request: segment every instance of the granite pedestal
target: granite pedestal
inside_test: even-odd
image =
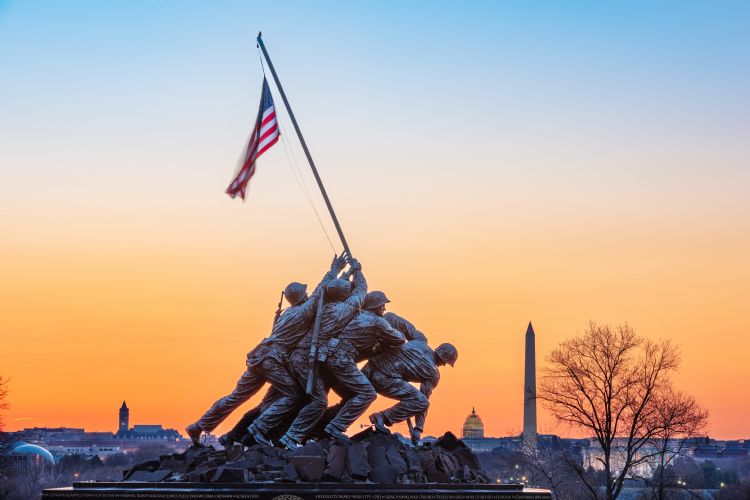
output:
[[[230,500],[341,500],[345,499],[368,500],[551,500],[553,495],[547,490],[525,488],[521,485],[420,484],[416,485],[350,484],[325,483],[311,484],[226,484],[184,483],[114,483],[92,482],[88,483],[75,483],[72,487],[47,489],[43,492],[42,499],[90,500],[95,498],[110,499],[162,499],[179,500],[183,499]]]
[[[123,482],[79,482],[70,487],[44,490],[42,499],[179,499],[338,500],[350,498],[358,500],[450,500],[551,499],[551,494],[545,490],[524,489],[523,485],[502,485],[491,483],[477,458],[465,444],[449,432],[435,442],[412,447],[395,435],[378,433],[370,429],[353,436],[351,444],[322,439],[295,450],[283,450],[269,446],[253,445],[247,448],[237,446],[218,451],[211,447],[197,447],[137,464],[123,472]]]

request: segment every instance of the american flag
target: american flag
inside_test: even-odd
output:
[[[251,134],[244,157],[240,162],[236,173],[226,192],[232,199],[239,195],[244,201],[248,182],[255,172],[255,162],[261,155],[278,141],[280,134],[273,101],[268,83],[264,76],[259,111],[254,128]]]

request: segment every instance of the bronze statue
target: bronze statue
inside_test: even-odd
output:
[[[335,256],[331,264],[330,270],[318,285],[310,297],[306,292],[306,284],[292,283],[286,287],[284,294],[290,305],[279,317],[274,324],[271,335],[265,339],[254,349],[248,353],[245,371],[230,394],[216,401],[200,419],[185,429],[194,444],[198,444],[202,432],[210,433],[232,412],[259,391],[267,381],[282,394],[275,402],[290,405],[301,397],[301,389],[286,367],[288,349],[292,348],[307,331],[316,312],[317,298],[329,282],[333,281],[345,265],[345,258]]]
[[[366,376],[361,372],[356,363],[368,357],[373,348],[377,344],[389,347],[403,344],[405,340],[403,334],[393,328],[382,316],[385,311],[385,304],[389,301],[382,292],[375,291],[367,294],[362,309],[346,326],[337,337],[329,340],[327,346],[327,353],[323,366],[333,385],[345,393],[352,394],[346,400],[338,413],[325,427],[326,433],[339,439],[347,439],[343,432],[363,414],[376,397],[376,391]]]
[[[257,443],[252,435],[248,433],[248,427],[257,419],[259,415],[282,395],[273,385],[270,385],[260,403],[251,409],[245,412],[241,418],[230,431],[218,437],[218,442],[225,448],[230,447],[239,442],[244,445],[249,446]],[[270,435],[277,438],[278,436]]]
[[[431,393],[438,384],[440,377],[438,367],[447,364],[453,366],[459,354],[453,344],[443,343],[433,351],[428,345],[426,337],[408,321],[392,313],[388,313],[386,318],[391,325],[398,328],[410,341],[398,347],[389,349],[374,357],[361,369],[371,382],[377,393],[389,398],[399,400],[397,404],[381,412],[374,413],[369,417],[374,426],[382,432],[389,432],[387,427],[415,416],[415,424],[410,429],[412,442],[416,445],[419,441],[424,428]],[[410,382],[420,382],[420,388],[416,389]]]
[[[325,285],[325,302],[321,312],[318,345],[318,359],[324,361],[328,353],[336,343],[338,334],[360,310],[367,290],[367,283],[361,270],[361,266],[356,259],[350,258],[349,262],[352,270],[353,278],[353,290],[351,281],[336,278]],[[308,403],[300,410],[291,426],[279,441],[288,448],[296,448],[315,425],[327,407],[327,389],[322,376],[314,376]],[[310,334],[301,339],[291,356],[291,364],[294,374],[301,386],[307,386],[310,364],[309,355],[313,340]]]
[[[367,410],[378,394],[400,401],[395,406],[369,416],[378,431],[386,432],[394,424],[415,417],[416,424],[410,428],[412,442],[418,443],[424,428],[430,395],[440,379],[439,366],[455,363],[458,353],[452,344],[443,344],[433,351],[428,345],[426,336],[407,320],[385,309],[389,300],[382,291],[367,292],[367,283],[356,258],[334,257],[329,270],[311,296],[306,295],[306,284],[292,283],[285,288],[284,296],[291,306],[275,317],[272,333],[248,354],[245,371],[231,394],[216,401],[202,417],[185,430],[196,445],[202,432],[211,432],[233,411],[255,394],[267,381],[270,386],[262,402],[244,415],[234,429],[220,438],[221,445],[230,446],[236,441],[269,445],[275,440],[291,450],[299,447],[306,438],[325,436],[347,441],[346,429]],[[343,398],[340,404],[327,409],[327,393],[331,388]],[[341,278],[337,278],[348,260],[351,269]],[[356,363],[369,359],[361,371]],[[416,389],[410,382],[420,382],[420,390]],[[305,386],[311,391],[305,395]]]

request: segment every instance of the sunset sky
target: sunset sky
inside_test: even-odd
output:
[[[538,364],[560,341],[583,330],[588,322],[628,323],[647,338],[669,338],[681,347],[682,363],[675,384],[696,396],[710,411],[710,435],[719,438],[750,438],[750,4],[746,2],[565,2],[543,1],[469,2],[184,2],[45,2],[0,0],[0,374],[12,378],[6,430],[37,426],[68,426],[114,432],[123,398],[131,409],[131,424],[161,424],[181,430],[232,388],[244,369],[245,353],[268,334],[280,291],[291,279],[316,284],[334,254],[293,172],[294,158],[337,252],[341,249],[285,110],[280,110],[283,140],[261,158],[245,204],[223,194],[256,115],[263,74],[254,37],[261,30],[351,246],[372,287],[390,296],[389,309],[411,320],[436,344],[453,341],[461,353],[455,368],[445,367],[433,397],[425,434],[458,431],[474,405],[491,437],[521,432],[523,343],[527,322],[535,324]],[[540,409],[540,432],[573,433],[559,427]],[[216,431],[227,431],[240,412]]]

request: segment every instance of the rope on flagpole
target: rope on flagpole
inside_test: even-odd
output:
[[[290,148],[291,146],[282,139],[284,143],[283,147],[285,155],[287,159],[290,169],[294,176],[298,186],[301,192],[305,198],[308,202],[312,203],[312,199],[308,189],[304,182],[302,178],[298,169],[294,165],[291,158],[290,153]],[[314,204],[312,207],[315,210]]]
[[[296,172],[290,157],[288,150],[290,147],[285,139],[285,133],[278,121],[282,134],[281,140],[283,144],[283,148],[287,157],[288,162],[300,190],[304,197],[308,202],[332,250],[336,253],[338,253],[326,229],[310,195],[304,180],[301,176],[301,173]]]
[[[256,43],[256,49],[258,50],[258,54],[264,78],[266,77],[265,71],[265,67],[263,61],[263,57],[258,43]]]
[[[293,168],[293,170],[298,177],[300,181],[305,193],[308,200],[312,203],[312,196],[306,182],[305,182],[301,167],[299,167],[299,163],[295,154],[293,146],[289,143],[286,143],[291,159],[290,163]],[[283,132],[282,124],[281,124],[279,119],[279,129]]]
[[[337,251],[314,204],[310,191],[306,184],[297,160],[291,145],[286,142],[286,133],[282,126],[280,117],[277,113],[277,124],[281,133],[280,137],[285,154],[287,158],[288,164],[294,176],[298,187],[312,209],[315,216],[332,250],[337,254]],[[265,68],[261,51],[259,45],[256,44],[263,74],[265,79]]]
[[[317,184],[319,188],[345,252],[351,256],[351,251],[340,224],[316,167],[311,154],[308,148],[280,81],[269,56],[259,32],[256,39],[259,47],[267,63],[283,102],[287,110],[288,114],[299,140]]]

